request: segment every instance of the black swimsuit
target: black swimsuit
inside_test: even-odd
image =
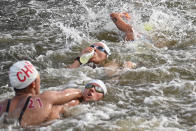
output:
[[[6,108],[6,112],[8,113],[9,112],[10,102],[11,104],[11,99],[8,99],[7,107]]]
[[[28,96],[27,100],[26,101],[22,110],[18,119],[20,124],[21,124],[22,117],[25,111],[30,100],[31,96]],[[8,99],[7,107],[6,108],[6,112],[9,113],[10,103],[11,105],[11,99]]]

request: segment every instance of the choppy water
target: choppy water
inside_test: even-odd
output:
[[[41,75],[41,91],[49,89],[81,88],[88,80],[96,78],[104,81],[108,88],[108,95],[101,101],[94,103],[84,103],[74,108],[70,109],[70,116],[56,121],[50,125],[39,127],[32,127],[27,130],[105,130],[128,131],[142,131],[146,130],[163,131],[196,131],[196,37],[195,33],[196,27],[196,0],[108,0],[24,0],[0,0],[0,88],[0,100],[13,96],[15,92],[9,87],[8,72],[9,67],[16,61],[25,59],[30,61],[39,68]],[[89,67],[83,67],[76,69],[65,69],[64,66],[72,63],[74,59],[81,50],[91,42],[96,42],[103,40],[108,44],[112,51],[112,55],[109,59],[116,59],[117,62],[122,63],[128,60],[138,63],[142,63],[142,66],[136,69],[129,70],[125,69],[111,76],[107,76],[103,68],[92,69]],[[124,42],[122,32],[118,31],[110,19],[109,14],[113,12],[128,12],[131,16],[131,24],[140,32],[153,38],[153,42],[145,40],[137,40],[133,42]],[[14,130],[12,129],[22,130],[16,123],[6,125],[0,124],[1,129]],[[153,25],[153,31],[145,31],[143,25],[147,22]],[[156,48],[153,43],[160,41],[168,46],[164,48]]]

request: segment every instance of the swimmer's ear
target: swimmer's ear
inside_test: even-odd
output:
[[[36,82],[34,81],[30,84],[31,88],[35,88],[36,86]]]
[[[102,93],[103,94],[99,96],[98,101],[104,98],[104,94]]]

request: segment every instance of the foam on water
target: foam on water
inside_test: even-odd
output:
[[[119,131],[120,130],[137,130],[158,131],[164,130],[171,131],[175,130],[176,131],[183,131],[183,128],[179,125],[177,121],[179,120],[176,118],[169,118],[169,119],[163,116],[159,118],[154,117],[150,119],[146,119],[141,117],[136,117],[128,118],[125,120],[118,121],[117,123],[120,127]],[[176,125],[177,127],[174,126],[174,127],[171,125]]]
[[[62,24],[64,23],[56,22],[58,23],[55,23],[57,27],[59,27],[62,31],[65,36],[66,34],[66,38],[68,39],[71,38],[75,41],[79,43],[81,43],[81,42],[83,38],[81,38],[86,36],[83,35],[85,34],[83,34],[74,28],[70,27],[66,27]],[[66,40],[66,44],[69,44],[71,43],[68,43]],[[82,37],[81,36],[78,34],[82,34]]]

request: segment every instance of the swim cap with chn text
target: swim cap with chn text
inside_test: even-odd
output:
[[[38,72],[35,67],[30,63],[32,62],[26,61],[19,61],[17,62],[10,67],[9,76],[11,86],[15,88],[16,89],[23,89],[27,87],[37,78]]]

